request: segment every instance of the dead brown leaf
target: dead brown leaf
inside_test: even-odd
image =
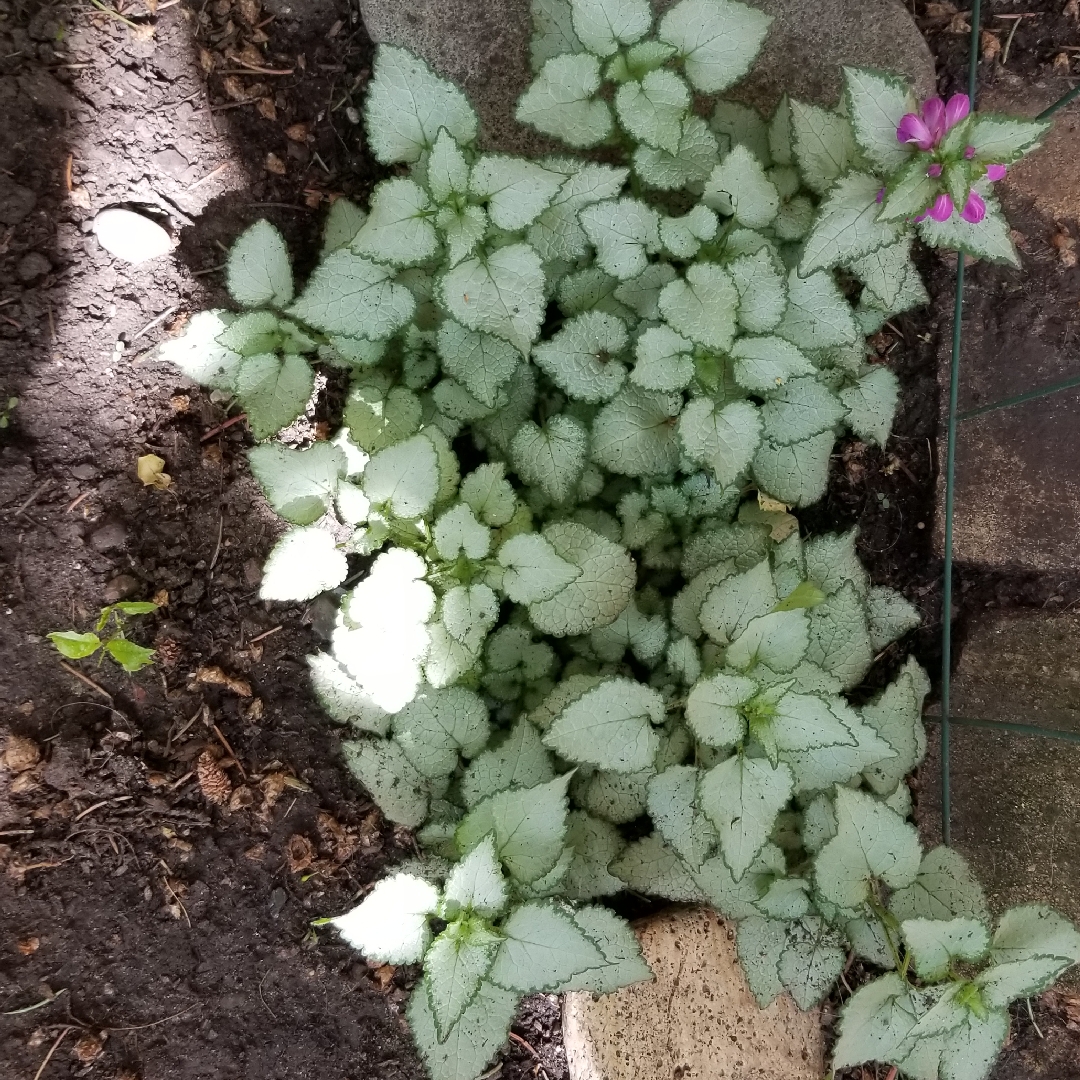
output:
[[[373,979],[377,984],[380,990],[384,992],[390,988],[393,979],[396,972],[396,967],[388,963],[372,968],[371,973]]]
[[[233,812],[248,808],[254,803],[254,795],[250,788],[246,786],[240,786],[233,791],[229,801],[229,810]]]
[[[186,413],[189,411],[191,402],[190,396],[186,394],[178,394],[170,397],[170,404],[176,413]]]
[[[261,698],[255,698],[247,709],[244,714],[245,719],[251,723],[256,723],[262,720],[264,715],[264,704]]]
[[[259,812],[263,818],[269,818],[273,808],[281,796],[285,788],[286,775],[281,772],[272,772],[265,775],[260,782],[263,794],[263,804]]]
[[[219,805],[225,804],[229,798],[232,788],[228,777],[219,764],[213,752],[208,749],[203,751],[197,762],[196,773],[200,787],[204,795],[209,802]]]
[[[16,948],[21,955],[28,956],[36,952],[40,946],[40,938],[36,936],[29,936],[18,940]]]
[[[306,123],[298,122],[285,127],[285,133],[288,138],[296,142],[303,143],[309,139],[310,135],[309,127]]]
[[[1054,71],[1068,75],[1071,69],[1071,60],[1068,52],[1062,51],[1055,56],[1052,65]]]
[[[96,1034],[92,1032],[85,1032],[76,1042],[71,1053],[82,1065],[89,1065],[99,1057],[103,1051],[106,1033]]]
[[[313,844],[309,839],[300,834],[294,834],[288,840],[285,847],[285,855],[288,866],[293,873],[299,873],[310,868],[315,858],[316,852]]]
[[[225,76],[222,80],[222,86],[227,96],[233,101],[242,101],[247,99],[251,95],[248,89],[237,76]]]
[[[987,30],[982,30],[980,34],[980,48],[984,59],[988,61],[992,61],[998,57],[1002,51],[1002,47],[1000,39],[995,33]]]
[[[199,60],[199,64],[205,74],[211,74],[216,66],[216,56],[204,47],[199,47],[198,52]]]
[[[3,765],[13,774],[23,773],[37,765],[41,758],[41,751],[37,744],[32,740],[24,736],[13,734],[7,740],[3,757]]]
[[[932,2],[927,4],[925,11],[926,17],[933,19],[949,18],[956,14],[957,10],[956,6],[947,0],[943,2]]]
[[[1063,1019],[1067,1027],[1075,1031],[1080,1029],[1080,995],[1070,993],[1060,989],[1051,989],[1043,995],[1042,1000],[1044,1004]]]
[[[972,27],[963,14],[957,13],[951,20],[946,28],[947,33],[955,35],[970,35]]]
[[[259,21],[260,11],[260,6],[257,0],[236,0],[234,6],[234,10],[238,17],[249,26],[253,26]]]
[[[1063,230],[1053,237],[1051,242],[1057,252],[1059,259],[1064,266],[1071,268],[1077,265],[1078,259],[1076,250],[1077,242],[1067,231]]]
[[[164,589],[156,591],[151,601],[159,607],[168,607],[169,603],[169,595],[168,591]]]
[[[277,115],[276,108],[272,98],[268,96],[259,99],[256,103],[257,110],[263,118],[272,121],[277,121]]]
[[[31,771],[26,771],[16,776],[10,785],[9,790],[11,794],[16,795],[33,793],[40,790],[41,786],[35,774]]]
[[[265,857],[266,851],[266,846],[262,843],[258,843],[244,852],[244,857],[250,861],[255,862],[259,862]]]
[[[1068,0],[1062,12],[1063,16],[1068,17],[1080,21],[1080,0]]]
[[[332,850],[334,861],[339,864],[348,860],[360,848],[360,840],[355,831],[344,826],[330,814],[324,811],[320,811],[317,817],[317,826],[321,836]]]
[[[195,676],[195,682],[213,685],[221,685],[241,697],[249,698],[253,695],[250,684],[244,680],[228,675],[220,666],[206,666],[198,669]]]
[[[267,172],[277,175],[285,175],[287,171],[286,165],[279,156],[271,152],[266,155],[264,166]]]
[[[171,476],[165,472],[165,460],[156,454],[141,455],[137,460],[137,475],[144,486],[157,488],[163,490],[169,488],[172,482]]]

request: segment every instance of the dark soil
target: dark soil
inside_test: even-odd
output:
[[[413,854],[411,838],[388,825],[338,765],[337,740],[308,695],[303,659],[327,632],[327,607],[273,608],[257,600],[258,571],[280,526],[264,507],[243,463],[247,438],[214,401],[153,360],[150,350],[191,312],[222,301],[222,250],[246,224],[263,215],[283,229],[304,273],[317,250],[317,224],[330,196],[364,197],[381,174],[364,153],[358,113],[372,53],[351,0],[164,0],[118,4],[119,18],[89,6],[0,0],[0,405],[19,397],[0,439],[0,732],[28,738],[30,768],[0,770],[0,1053],[6,1076],[52,1080],[89,1074],[115,1080],[419,1078],[421,1071],[400,1015],[416,970],[372,969],[311,919],[347,909],[387,865]],[[915,649],[932,666],[939,587],[932,546],[939,337],[952,316],[949,268],[926,257],[936,307],[895,321],[875,344],[905,385],[897,432],[883,452],[850,442],[838,452],[829,499],[812,525],[861,524],[861,551],[876,580],[902,589],[929,617]],[[134,634],[159,650],[159,663],[134,678],[83,662],[92,688],[61,667],[43,634],[61,628],[86,629],[107,600],[161,596],[168,605]],[[151,213],[177,235],[177,259],[120,269],[88,233],[95,213],[112,205]],[[544,996],[525,1002],[501,1070],[504,1077],[566,1077],[558,999]],[[1062,1042],[1067,1013],[1038,1007],[1041,1042],[1024,1013],[997,1077],[1073,1078],[1080,1052]],[[1039,72],[1076,30],[1057,13],[1064,0],[990,3],[990,12],[1039,11],[1019,24],[1009,55],[1016,70]],[[1039,603],[1052,584],[1012,577],[993,582],[961,570],[962,597]],[[936,16],[924,23],[943,69],[943,90],[959,86],[967,43]],[[161,455],[174,482],[165,492],[140,485],[134,464],[146,452]],[[1034,307],[1046,302],[1037,273],[1025,291]]]

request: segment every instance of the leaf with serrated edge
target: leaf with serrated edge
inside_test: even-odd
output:
[[[582,569],[559,556],[548,539],[538,533],[522,533],[510,538],[498,551],[499,563],[506,568],[502,583],[503,590],[513,602],[527,604],[551,599],[582,575]]]
[[[619,280],[625,281],[641,274],[648,266],[648,254],[658,251],[661,245],[659,234],[659,214],[655,209],[636,199],[628,197],[616,200],[607,200],[589,205],[581,211],[579,219],[587,236],[596,249],[596,259],[599,266]]]
[[[636,343],[635,350],[637,361],[630,375],[632,381],[648,390],[676,391],[685,388],[693,377],[692,342],[665,326],[647,328]]]
[[[650,779],[648,791],[648,811],[659,832],[692,869],[699,868],[715,847],[719,839],[718,833],[696,801],[700,771],[692,766],[673,766]]]
[[[573,857],[562,886],[564,895],[569,899],[579,901],[621,892],[625,885],[609,873],[608,866],[621,852],[626,845],[615,825],[581,811],[572,811],[569,816],[566,843],[573,851]]]
[[[518,122],[532,126],[542,133],[558,138],[575,148],[587,148],[603,141],[612,130],[612,115],[608,103],[594,97],[601,84],[600,61],[594,56],[583,53],[558,55],[545,62],[538,75],[519,101],[515,115]]]
[[[443,127],[459,143],[470,144],[477,134],[477,119],[466,97],[457,87],[435,75],[425,62],[405,49],[383,44],[376,51],[373,80],[368,84],[365,112],[365,128],[371,152],[383,164],[417,161],[425,151],[434,146],[440,131]]]
[[[826,431],[832,431],[844,416],[844,408],[836,396],[816,378],[810,377],[791,378],[782,386],[769,393],[761,412],[764,438],[777,445],[787,445],[800,442]]]
[[[751,917],[739,921],[737,929],[737,947],[739,959],[751,990],[759,1006],[764,1009],[783,991],[784,987],[778,973],[780,958],[787,946],[788,937],[786,924],[776,920]]]
[[[250,227],[237,239],[229,253],[226,269],[226,284],[230,294],[236,302],[246,307],[284,307],[293,299],[293,281],[288,251],[280,232],[266,220],[260,220]]]
[[[844,67],[846,113],[851,119],[856,139],[868,159],[889,174],[907,162],[910,152],[909,148],[897,141],[897,128],[904,114],[917,111],[917,103],[909,87],[899,78],[874,71]]]
[[[866,441],[883,447],[889,436],[899,400],[899,382],[893,371],[879,365],[860,378],[857,383],[840,391],[839,397],[847,411],[847,422],[855,433]]]
[[[844,1005],[840,1019],[840,1035],[833,1052],[833,1069],[875,1061],[893,1060],[907,1041],[911,1031],[928,1006],[923,995],[896,973],[890,973],[859,988]]]
[[[511,443],[511,459],[516,470],[524,482],[540,487],[548,497],[557,502],[564,502],[572,496],[585,464],[587,441],[587,432],[580,422],[568,416],[557,415],[550,418],[544,429],[527,420],[520,428]]]
[[[903,229],[901,225],[878,221],[880,207],[877,197],[882,185],[878,178],[867,173],[855,172],[843,176],[829,191],[819,210],[812,231],[805,241],[799,272],[805,276],[816,270],[829,268],[858,258],[897,241]]]
[[[841,293],[832,275],[824,271],[818,271],[806,277],[800,277],[797,270],[791,270],[788,279],[789,306],[775,333],[802,349],[814,349],[853,344],[861,338],[849,305]]]
[[[426,192],[412,180],[404,177],[397,177],[381,182],[372,193],[370,215],[349,246],[357,254],[398,266],[416,265],[430,258],[438,249],[438,237],[432,221],[432,205]]]
[[[539,344],[534,351],[533,360],[562,390],[575,399],[591,403],[610,400],[624,383],[626,367],[615,358],[626,349],[628,341],[626,326],[620,319],[601,311],[588,311],[568,321],[551,340]]]
[[[483,156],[473,165],[469,181],[470,192],[478,199],[487,201],[489,216],[496,227],[510,231],[521,230],[533,222],[551,203],[565,181],[565,176],[546,169],[536,163],[504,155],[489,154]]]
[[[806,185],[819,195],[824,194],[836,179],[849,171],[859,156],[851,121],[838,113],[828,111],[817,106],[796,101],[790,101],[791,121],[796,159]]]
[[[944,921],[917,918],[903,921],[900,931],[914,964],[914,969],[920,979],[930,982],[939,981],[947,976],[954,960],[977,961],[985,955],[990,942],[990,933],[982,922],[969,918],[960,918]]]
[[[424,957],[424,986],[439,1036],[445,1039],[468,1005],[474,1001],[482,981],[489,972],[498,948],[498,936],[493,932],[480,927],[468,929],[452,925],[431,944]]]
[[[475,256],[460,263],[439,279],[438,287],[441,300],[452,317],[469,329],[488,333],[509,342],[526,356],[539,332],[544,312],[545,279],[539,257],[528,244],[514,244],[482,257]]]
[[[401,518],[416,518],[425,514],[432,508],[439,486],[438,460],[435,448],[429,438],[422,434],[392,445],[374,454],[365,469],[361,483],[365,493],[375,506],[387,504],[395,515]]]
[[[443,899],[443,911],[446,918],[453,918],[461,911],[473,911],[488,918],[495,918],[504,911],[509,899],[509,891],[501,870],[493,838],[486,837],[454,867],[447,879]]]
[[[815,860],[815,878],[818,889],[827,900],[849,910],[858,909],[868,898],[871,878],[880,878],[893,889],[910,886],[918,874],[921,855],[917,831],[912,826],[868,794],[838,786],[836,790],[837,835],[825,845]]]
[[[627,922],[605,907],[593,905],[578,909],[573,915],[576,924],[596,946],[604,957],[604,964],[573,977],[559,987],[559,992],[584,991],[595,993],[610,993],[624,986],[651,979],[652,973],[643,958],[638,938]]]
[[[373,702],[362,686],[354,679],[336,659],[327,653],[320,653],[306,657],[311,677],[313,690],[323,709],[332,720],[338,723],[347,724],[359,731],[367,731],[381,736],[386,734],[390,725],[390,714]]]
[[[699,786],[699,797],[702,809],[718,832],[721,852],[736,881],[740,881],[769,838],[777,815],[791,796],[793,781],[791,768],[782,762],[775,768],[762,759],[748,759],[740,753],[709,769],[702,777]]]
[[[531,902],[518,907],[501,927],[504,937],[491,970],[490,979],[498,985],[524,992],[551,991],[573,976],[602,965],[605,959],[596,946],[574,922],[569,911],[544,902]]]
[[[635,563],[623,548],[582,525],[570,521],[554,523],[546,527],[543,534],[559,556],[580,569],[582,573],[551,599],[529,603],[530,620],[541,632],[558,636],[570,636],[610,624],[630,602],[636,581]]]
[[[662,149],[673,155],[677,154],[682,132],[682,121],[690,104],[691,94],[685,82],[675,73],[664,68],[646,73],[641,80],[624,83],[615,94],[615,107],[621,126],[639,142]]]
[[[792,377],[814,374],[814,366],[791,342],[775,336],[759,337],[739,337],[731,348],[731,355],[735,360],[733,375],[737,383],[747,389],[759,393],[774,390]]]
[[[688,696],[686,711],[687,721],[699,739],[707,745],[721,749],[732,746],[741,741],[745,733],[746,723],[739,709],[757,694],[758,684],[749,678],[719,673],[696,683]]]
[[[835,439],[831,430],[785,447],[766,440],[758,447],[753,460],[753,474],[760,488],[774,498],[791,506],[808,506],[820,499],[827,485],[830,456]]]
[[[673,421],[681,406],[681,396],[674,394],[650,391],[631,384],[622,390],[597,414],[593,424],[591,443],[591,459],[611,472],[631,476],[655,476],[673,473],[678,464],[680,449]]]
[[[847,952],[843,937],[821,919],[811,916],[789,926],[787,944],[778,963],[779,977],[801,1010],[811,1009],[822,1000],[844,968]]]
[[[304,291],[288,310],[289,314],[326,333],[373,340],[388,338],[410,321],[417,303],[409,289],[393,282],[393,270],[342,248],[322,261],[313,273]]]
[[[734,215],[735,220],[748,228],[759,229],[767,227],[774,220],[780,205],[779,193],[767,177],[762,165],[749,148],[740,144],[735,147],[713,171],[706,184],[703,199],[706,205],[726,215]]]
[[[683,0],[664,15],[657,36],[677,49],[687,76],[696,89],[704,93],[715,93],[726,89],[749,71],[772,21],[772,17],[750,7],[727,0]]]
[[[796,668],[805,654],[809,641],[809,626],[805,612],[792,610],[768,613],[751,620],[740,635],[733,640],[726,651],[725,664],[740,670],[752,670],[755,665],[762,664],[779,673],[790,672]]]
[[[638,177],[648,185],[663,190],[672,190],[694,184],[703,184],[718,160],[718,146],[716,137],[702,118],[692,115],[684,119],[678,153],[673,156],[662,150],[640,144],[633,154],[633,168]]]
[[[763,248],[756,253],[738,256],[727,265],[739,294],[738,321],[743,328],[752,333],[766,333],[774,329],[783,315],[787,302],[786,281],[777,268],[769,248]]]
[[[918,230],[923,241],[930,246],[960,250],[969,255],[1020,268],[1020,262],[1011,238],[1010,228],[996,199],[986,190],[984,185],[977,185],[976,189],[983,198],[986,205],[986,216],[976,224],[968,223],[955,212],[946,222],[937,222],[928,217],[919,223]]]
[[[410,998],[407,1013],[409,1026],[432,1080],[473,1080],[483,1072],[485,1067],[505,1041],[521,994],[505,990],[483,980],[476,994],[444,1040],[440,1041],[426,986],[418,985]]]
[[[299,525],[311,524],[326,513],[337,489],[338,483],[346,468],[345,454],[336,446],[327,442],[318,442],[306,450],[295,450],[276,444],[258,446],[249,451],[249,459],[253,473],[276,512],[290,522]]]
[[[737,401],[719,408],[710,399],[698,398],[688,404],[679,417],[678,432],[688,457],[710,467],[718,483],[725,485],[735,482],[749,465],[760,442],[761,423],[759,410],[748,402]]]
[[[695,882],[690,870],[674,850],[667,846],[659,834],[654,835],[629,844],[623,854],[610,867],[611,871],[635,891],[676,901],[695,902],[705,899],[702,890]]]
[[[438,904],[438,890],[426,880],[407,874],[398,873],[377,883],[361,904],[347,913],[331,920],[347,943],[362,953],[368,960],[378,963],[402,964],[418,962],[431,938],[428,917],[434,913]]]
[[[338,549],[331,534],[315,527],[292,529],[286,532],[271,551],[264,568],[259,594],[261,599],[294,602],[312,599],[320,593],[341,583],[349,573],[345,554]]]
[[[469,759],[479,753],[487,743],[491,731],[487,709],[479,695],[463,687],[455,686],[442,689],[422,688],[419,693],[393,720],[394,737],[410,761],[422,775],[434,778],[449,775],[458,764],[459,754]]]
[[[621,44],[631,44],[641,39],[652,26],[652,12],[647,0],[571,0],[573,28],[582,45],[597,56],[606,57],[615,53]]]
[[[726,644],[741,634],[752,620],[771,612],[779,600],[767,558],[747,572],[727,579],[711,590],[702,606],[699,616],[703,630],[718,644]]]
[[[729,349],[734,338],[739,295],[729,272],[717,263],[695,262],[688,268],[684,279],[676,279],[665,286],[660,294],[659,307],[661,314],[674,330],[708,349],[723,351]]]
[[[586,206],[619,195],[628,174],[628,170],[591,163],[577,163],[582,166],[574,173],[566,178],[549,208],[542,213],[528,231],[528,240],[546,262],[556,259],[577,260],[587,253],[588,239],[578,220],[579,213]]]
[[[456,832],[456,840],[460,849],[466,853],[492,831],[500,860],[512,876],[519,882],[530,883],[542,877],[556,865],[562,852],[566,826],[567,801],[566,790],[570,778],[568,774],[527,789],[514,789],[498,792],[477,805],[462,821]]]
[[[602,683],[571,703],[555,720],[544,739],[546,744],[570,761],[595,765],[599,768],[622,772],[636,772],[651,765],[659,744],[659,735],[654,726],[663,723],[666,705],[659,692],[630,679],[614,678]]]
[[[261,354],[246,358],[239,364],[232,385],[247,414],[247,422],[256,439],[266,439],[289,424],[303,413],[314,386],[314,374],[303,356],[288,353],[283,357],[273,354]]]
[[[430,788],[424,779],[408,761],[399,745],[391,739],[366,739],[342,744],[346,765],[368,790],[383,813],[389,820],[410,828],[418,828],[427,818]]]
[[[460,380],[474,397],[489,407],[496,405],[499,390],[510,378],[521,361],[521,354],[510,343],[490,335],[469,330],[453,320],[447,319],[440,326],[437,339],[437,347],[443,366],[447,373]]]

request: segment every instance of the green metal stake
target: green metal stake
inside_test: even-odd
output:
[[[958,404],[964,279],[965,271],[965,253],[961,249],[958,254],[950,376],[950,390],[947,441],[942,619],[941,762],[942,797],[942,834],[945,845],[951,842],[950,731],[952,583],[953,569],[953,524],[955,493],[955,458],[958,422]],[[969,63],[968,94],[973,109],[975,104],[981,11],[981,0],[973,0]]]
[[[1050,118],[1056,111],[1072,102],[1080,96],[1080,85],[1078,85],[1041,113],[1035,118],[1038,120],[1044,120]]]

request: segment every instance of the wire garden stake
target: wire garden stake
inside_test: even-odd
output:
[[[1080,376],[1074,376],[1051,386],[1034,389],[1007,399],[960,413],[958,409],[965,257],[962,249],[958,254],[951,356],[947,434],[942,624],[941,714],[940,719],[941,728],[942,838],[946,845],[951,843],[950,741],[952,723],[1025,735],[1036,735],[1080,743],[1080,735],[1028,725],[953,717],[951,711],[952,610],[953,588],[953,533],[955,490],[955,454],[959,422],[993,411],[1020,404],[1080,385]],[[973,111],[976,97],[982,0],[972,0],[968,82],[968,94]],[[1037,119],[1044,120],[1080,97],[1080,84],[1038,115]]]

